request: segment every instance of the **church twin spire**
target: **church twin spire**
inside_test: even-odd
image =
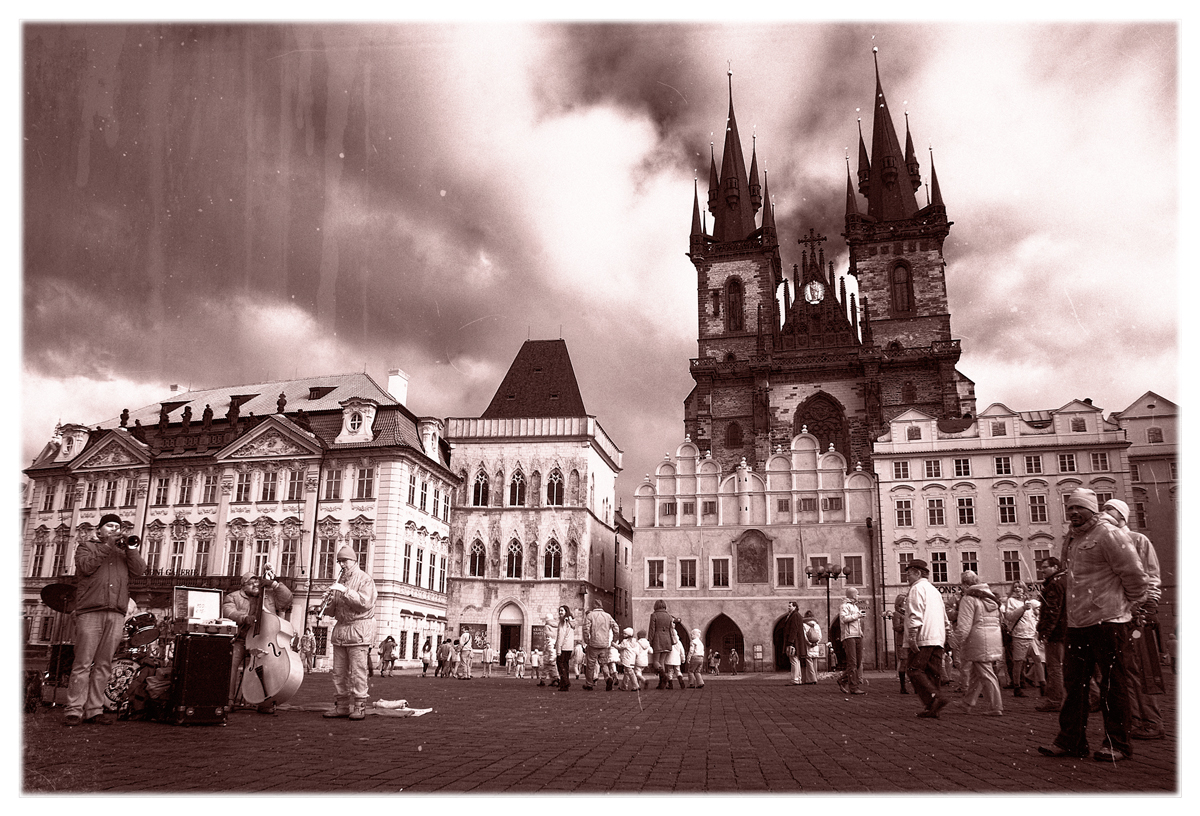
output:
[[[763,204],[763,196],[758,180],[759,174],[755,149],[753,149],[751,167],[747,172],[735,115],[732,96],[732,70],[729,74],[729,105],[722,159],[719,176],[714,152],[711,156],[708,208],[713,217],[712,239],[719,242],[741,241],[749,239],[757,229],[755,216]]]

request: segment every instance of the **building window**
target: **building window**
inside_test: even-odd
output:
[[[1027,455],[1025,458],[1025,470],[1026,474],[1034,475],[1043,473],[1042,460],[1040,455]]]
[[[35,540],[31,563],[30,577],[36,578],[42,577],[42,573],[47,545],[45,538],[40,537]]]
[[[844,568],[850,571],[846,573],[845,581],[846,585],[861,585],[864,583],[863,576],[863,560],[862,556],[853,556],[849,555],[844,557]]]
[[[925,470],[925,478],[929,479],[942,478],[941,464],[940,460],[926,460],[924,464]]]
[[[1006,424],[1002,421],[996,421],[991,423],[991,430],[992,436],[1003,436],[1007,435],[1006,428]]]
[[[411,506],[415,506],[416,498],[416,488],[417,478],[415,474],[410,474],[409,481],[408,496],[407,503]],[[483,493],[485,504],[487,495],[486,482],[487,482],[486,475],[481,472],[477,478],[477,482],[481,476],[484,483]],[[478,489],[478,483],[475,488]]]
[[[362,428],[363,421],[361,413],[357,412],[353,412],[349,417],[348,426],[351,433],[356,433]]]
[[[1134,502],[1134,515],[1136,519],[1136,526],[1139,528],[1144,529],[1148,526],[1146,508],[1145,503],[1141,502]]]
[[[195,567],[195,572],[197,576],[206,576],[209,572],[209,562],[212,543],[212,539],[208,538],[197,538],[196,544]]]
[[[525,480],[521,471],[515,471],[511,478],[509,488],[509,506],[524,506],[526,501],[526,485]]]
[[[911,425],[906,428],[906,437],[908,441],[919,441],[922,437],[922,431],[921,426]]]
[[[552,506],[562,506],[564,503],[564,487],[562,474],[559,470],[555,469],[549,475],[547,479],[547,505]]]
[[[1038,565],[1050,557],[1050,549],[1034,549],[1034,557],[1033,564]]]
[[[958,477],[971,477],[971,463],[969,458],[957,458],[954,460],[955,476]]]
[[[357,474],[356,491],[355,498],[361,500],[368,500],[374,498],[374,467],[360,467]]]
[[[898,553],[898,565],[900,578],[903,582],[908,565],[914,560],[915,554],[902,552],[903,553]]]
[[[561,569],[562,557],[561,548],[557,541],[551,540],[547,545],[545,549],[544,560],[544,578],[556,579],[561,577]]]
[[[978,563],[977,552],[973,551],[965,551],[961,553],[962,571],[970,571],[978,573]]]
[[[132,477],[126,479],[124,495],[124,507],[133,507],[136,503],[136,479]]]
[[[939,498],[927,500],[927,512],[928,526],[945,526],[945,515],[944,500]]]
[[[327,471],[325,486],[325,500],[341,500],[341,494],[342,470],[340,468]]]
[[[664,588],[664,561],[660,559],[651,559],[647,561],[647,588],[656,589]]]
[[[777,586],[784,586],[791,587],[795,586],[795,560],[791,557],[781,557],[776,559],[777,567]]]
[[[507,550],[506,567],[506,578],[520,578],[522,573],[522,548],[519,542],[514,539],[510,543]],[[418,565],[420,558],[420,550],[418,550]]]
[[[70,511],[74,509],[76,494],[76,485],[73,483],[68,483],[66,486],[63,497],[62,509],[65,511]]]
[[[1098,492],[1096,493],[1098,505],[1103,508],[1104,504],[1113,498],[1113,494],[1110,492]]]
[[[842,508],[842,496],[833,496],[831,497],[823,497],[821,501],[822,510],[827,511],[840,511]]]
[[[1130,470],[1130,480],[1136,482],[1141,480],[1140,475],[1140,470],[1139,465],[1131,462],[1129,466]]]
[[[206,474],[204,478],[204,482],[202,494],[201,504],[217,504],[217,476],[214,474]]]
[[[999,476],[1008,475],[1012,475],[1011,457],[1007,456],[998,456],[994,457],[995,475]]]
[[[94,509],[96,505],[98,483],[95,481],[90,481],[86,483],[85,498],[85,502],[84,507],[87,509]]]
[[[422,481],[420,487],[420,495],[419,508],[422,512],[426,512],[428,496],[428,481]]]
[[[255,539],[255,546],[252,570],[256,575],[262,575],[269,562],[270,548],[270,539]]]
[[[1168,462],[1170,481],[1178,481],[1177,466],[1178,468],[1177,462],[1173,461]]]
[[[906,461],[893,461],[893,478],[897,480],[905,480],[909,479],[909,463]]]
[[[715,515],[717,511],[716,501],[702,501],[702,515]]]
[[[435,580],[436,575],[435,564],[437,556],[431,552],[429,558],[428,581],[427,589],[434,590],[436,585]]]
[[[1076,466],[1075,455],[1072,453],[1058,454],[1059,470],[1064,473],[1076,472]]]
[[[726,427],[726,447],[733,448],[740,448],[743,444],[743,434],[740,424],[731,421]]]
[[[975,515],[974,502],[973,498],[965,497],[957,499],[958,521],[958,525],[975,525]]]
[[[686,516],[693,516],[695,513],[695,502],[682,502],[681,513]]]
[[[944,583],[948,582],[948,564],[946,552],[932,552],[930,560],[931,576],[931,581],[935,583]]]
[[[1091,455],[1092,470],[1095,472],[1100,471],[1107,471],[1109,468],[1108,456],[1106,452],[1093,452]]]
[[[661,506],[661,515],[665,517],[668,516],[675,516],[676,512],[676,503],[672,501],[670,502],[664,502]]]
[[[104,508],[112,508],[116,506],[116,497],[118,484],[117,480],[108,480],[105,487]]]
[[[801,512],[816,512],[818,508],[817,499],[815,498],[800,498],[800,508]]]
[[[728,558],[719,558],[712,561],[712,587],[717,588],[728,588],[730,585],[730,566]]]
[[[1078,433],[1086,432],[1086,421],[1084,417],[1080,417],[1072,417],[1070,423],[1071,432]]]
[[[250,502],[251,474],[248,472],[243,472],[238,474],[234,501],[238,503]]]
[[[242,564],[243,566],[244,547],[245,543],[243,539],[230,539],[227,567],[226,575],[231,576],[240,576],[243,571]]]
[[[185,475],[181,477],[178,504],[187,506],[192,504],[193,492],[194,491],[195,479],[193,475]]]
[[[265,502],[275,502],[277,498],[278,472],[274,471],[264,472],[260,495],[260,501]]]
[[[726,288],[726,323],[728,332],[739,332],[744,330],[743,296],[742,285],[738,279],[734,278],[728,281]]]
[[[1159,427],[1149,427],[1146,431],[1146,435],[1147,443],[1152,444],[1163,443],[1163,430]]]
[[[1044,495],[1031,495],[1029,498],[1030,523],[1044,523],[1048,522],[1048,512],[1047,497]]]
[[[442,555],[439,559],[439,576],[438,591],[441,593],[445,593],[446,589],[446,558]]]
[[[280,574],[287,577],[295,577],[299,575],[299,539],[293,537],[283,538],[280,561]]]
[[[450,499],[450,494],[448,490],[443,496],[442,503],[442,521],[448,523],[449,519]]]
[[[808,572],[815,573],[821,568],[828,565],[829,561],[827,556],[810,556]],[[815,574],[809,574],[809,587],[817,587],[822,586],[826,583],[815,576]]]
[[[351,539],[351,547],[357,556],[359,564],[359,569],[366,573],[368,566],[369,544],[369,538],[365,537],[357,537]],[[431,567],[432,565],[432,557],[431,559]]]
[[[42,512],[51,512],[53,509],[55,494],[56,490],[54,485],[50,485],[48,484],[45,489]]]
[[[412,547],[411,543],[405,543],[404,547],[404,551],[402,575],[402,583],[410,583]]]
[[[177,575],[182,571],[184,562],[184,553],[186,541],[181,540],[174,540],[173,539],[168,570],[173,574]]]
[[[485,547],[481,541],[477,540],[472,543],[469,556],[468,575],[471,577],[484,577],[486,558]]]
[[[912,500],[897,500],[895,504],[896,522],[896,527],[913,527]]]
[[[1003,560],[1004,578],[1005,582],[1009,583],[1022,580],[1020,566],[1019,551],[1013,550],[1007,550],[1003,552]]]
[[[790,499],[782,498],[777,500],[777,512],[782,513],[786,513],[790,512]]]
[[[1016,496],[1000,496],[998,499],[998,521],[1002,524],[1017,524]]]
[[[302,500],[303,475],[301,470],[293,470],[288,472],[287,502],[298,502]]]
[[[697,563],[695,559],[683,559],[679,561],[679,588],[696,588],[697,584]]]
[[[319,540],[319,547],[317,573],[317,579],[331,579],[335,576],[337,540],[332,537],[324,537]]]
[[[424,570],[424,548],[416,548],[415,569],[413,576],[413,585],[417,587],[421,587],[422,578]]]
[[[913,312],[913,291],[911,271],[905,266],[898,265],[893,269],[891,277],[892,311],[896,314],[906,314]]]

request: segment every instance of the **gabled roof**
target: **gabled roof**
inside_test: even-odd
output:
[[[1009,408],[1005,405],[997,402],[990,405],[981,412],[977,413],[979,417],[1008,416],[1018,416],[1018,413]]]
[[[322,447],[319,440],[312,434],[305,431],[284,416],[267,416],[262,422],[215,453],[217,460],[234,459],[262,459],[277,456],[291,456],[307,454],[319,454]]]
[[[1116,412],[1113,416],[1126,419],[1138,415],[1143,411],[1147,411],[1153,416],[1159,416],[1177,414],[1178,406],[1172,401],[1152,391],[1148,391],[1120,412]],[[1149,408],[1152,403],[1155,408]]]
[[[936,418],[916,408],[910,408],[893,418],[890,422],[913,421],[928,421]]]
[[[95,468],[106,468],[146,464],[151,458],[148,446],[123,431],[110,430],[104,432],[82,453],[70,463],[69,468],[73,471]]]
[[[1098,412],[1102,413],[1102,409],[1095,406],[1089,402],[1085,402],[1080,400],[1072,400],[1052,413],[1079,412]]]
[[[487,409],[480,416],[484,419],[499,419],[545,417],[579,417],[587,415],[564,339],[552,340],[526,341],[519,351]]]

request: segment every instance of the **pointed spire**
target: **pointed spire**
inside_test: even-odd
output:
[[[845,277],[843,274],[839,279],[839,287],[840,291],[839,296],[839,302],[844,308],[847,302]]]
[[[764,201],[763,208],[762,226],[763,242],[764,245],[773,245],[777,244],[777,236],[773,202],[770,200],[769,189],[767,183],[766,173],[764,170],[763,179],[763,197]]]
[[[944,208],[944,204],[941,193],[933,160],[932,148],[930,146],[930,158],[931,188],[931,205]]]
[[[851,317],[851,321],[855,338],[858,338],[859,332],[859,323],[858,312],[856,304],[855,294],[851,293],[849,297],[849,309]]]
[[[906,138],[905,157],[905,162],[914,191],[918,190],[921,185],[919,170],[919,164],[915,157],[915,153],[908,121],[908,112],[905,111]]]
[[[860,212],[857,205],[857,199],[855,194],[850,172],[848,155],[846,159],[847,171],[846,202],[846,216],[859,216]]]
[[[700,214],[700,209],[698,199],[698,179],[694,179],[694,204],[691,229],[691,235],[693,239],[699,236],[703,236]]]
[[[870,169],[870,164],[862,132],[862,122],[861,117],[858,118],[859,142],[859,150],[858,169],[857,173],[859,181],[858,192],[865,197],[869,195]],[[848,157],[847,159],[847,166],[849,172]]]
[[[864,295],[861,299],[862,309],[862,345],[869,346],[873,345],[873,338],[870,323],[868,297]]]
[[[714,145],[710,141],[710,180],[708,194],[708,211],[715,215],[716,211],[716,205],[719,194],[719,190],[720,184],[715,160]]]
[[[756,152],[756,134],[752,134],[752,157],[751,168],[749,174],[749,188],[752,206],[755,212],[759,210],[763,203],[763,199],[760,186],[758,182],[759,175]]]
[[[720,180],[720,194],[716,203],[713,238],[724,242],[745,240],[756,230],[755,213],[737,125],[732,96],[732,69],[729,73],[729,106]]]
[[[915,194],[882,87],[879,74],[877,47],[874,51],[875,57],[876,87],[874,105],[871,162],[874,172],[869,185],[868,204],[868,215],[880,221],[908,220],[918,209]]]

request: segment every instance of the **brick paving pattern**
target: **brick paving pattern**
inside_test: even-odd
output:
[[[1040,757],[1035,746],[1050,744],[1056,732],[1057,715],[1034,712],[1037,696],[1016,699],[1006,692],[1003,718],[947,713],[937,720],[916,719],[917,696],[900,694],[894,673],[868,673],[868,695],[848,698],[828,679],[815,686],[792,687],[784,673],[709,677],[703,690],[587,691],[576,681],[567,693],[508,677],[464,681],[421,678],[411,671],[371,681],[372,699],[407,699],[412,707],[434,709],[422,717],[369,716],[361,722],[322,719],[319,714],[333,699],[330,674],[309,674],[297,696],[274,717],[238,710],[226,726],[178,726],[138,721],[64,728],[61,708],[42,707],[23,718],[24,791],[28,793],[360,792],[485,793],[639,792],[870,793],[1174,793],[1178,790],[1175,676],[1169,676],[1163,708],[1168,721],[1166,740],[1135,742],[1136,757],[1117,764]],[[1090,716],[1089,741],[1093,751],[1100,746],[1100,716]]]

